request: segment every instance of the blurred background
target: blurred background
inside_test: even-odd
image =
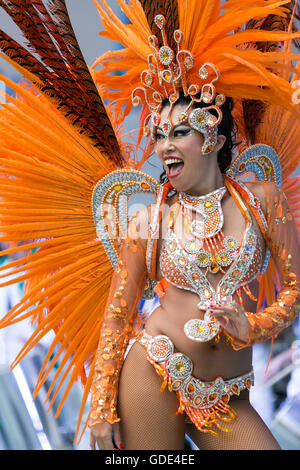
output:
[[[53,337],[50,333],[11,373],[8,367],[35,328],[25,321],[0,332],[0,450],[28,450],[89,449],[89,431],[85,433],[79,445],[74,446],[73,442],[81,399],[82,389],[80,384],[73,387],[66,403],[58,419],[54,418],[56,402],[50,412],[44,402],[51,380],[51,375],[34,401],[32,393],[42,363]],[[282,333],[274,343],[272,357],[267,369],[270,353],[270,343],[254,346],[254,359],[255,383],[250,396],[252,403],[274,434],[282,448],[288,450],[300,450],[300,322],[296,322]],[[118,46],[97,35],[102,28],[97,10],[92,0],[66,0],[73,26],[87,64],[91,65],[104,51]],[[4,316],[11,307],[16,304],[22,295],[23,285],[0,287],[0,317]],[[20,43],[22,38],[17,28],[3,10],[0,10],[0,27]],[[5,61],[0,59],[0,73],[18,82],[21,77]],[[157,157],[153,155],[145,166],[145,171],[158,178],[161,170]],[[137,116],[134,112],[125,123],[129,131],[138,127]],[[116,0],[109,0],[108,4],[122,16]],[[1,266],[10,260],[2,256],[0,260]],[[193,444],[186,440],[186,447],[193,449]],[[0,244],[0,251],[6,247]]]

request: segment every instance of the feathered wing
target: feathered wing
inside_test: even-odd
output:
[[[235,117],[239,131],[240,151],[244,150],[251,145],[263,144],[271,147],[277,153],[280,170],[280,184],[286,196],[300,234],[300,177],[293,175],[300,163],[300,121],[298,116],[282,106],[275,106],[255,100],[239,100],[235,106]],[[289,14],[284,18],[272,15],[256,21],[252,20],[247,24],[249,28],[283,29],[289,32],[296,30],[295,19],[299,16],[297,1],[289,5]],[[260,295],[258,301],[259,306],[265,299],[269,305],[275,301],[275,287],[277,283],[277,276],[275,266],[271,258],[267,269],[260,280]],[[288,62],[287,58],[282,61],[283,69],[277,74],[291,85],[292,94],[290,102],[297,106],[298,96],[296,86],[299,82],[299,76],[300,64],[299,60],[294,62],[294,73],[290,74],[289,68],[284,67]],[[278,51],[278,43],[258,43],[254,42],[246,45],[245,47],[263,51]],[[284,41],[283,51],[290,53],[292,49],[292,40]],[[261,167],[268,170],[268,163],[266,160]],[[299,41],[295,40],[293,45],[299,50]],[[270,180],[271,172],[265,177]],[[239,165],[234,162],[231,167]]]
[[[256,142],[265,143],[273,147],[279,157],[282,173],[282,188],[286,196],[297,226],[300,235],[300,201],[299,197],[300,191],[300,176],[294,176],[293,174],[299,166],[300,158],[300,144],[299,140],[300,132],[300,121],[288,111],[278,107],[268,107],[265,111],[261,122],[257,127],[255,134]],[[260,300],[261,301],[266,297],[273,301],[275,294],[272,279],[276,281],[276,273],[271,261],[268,269],[261,279]]]
[[[29,46],[29,51],[17,43],[3,31],[1,31],[0,40],[1,49],[7,57],[12,59],[13,65],[20,70],[24,77],[29,79],[39,91],[43,92],[67,117],[69,121],[92,139],[97,147],[120,167],[123,161],[113,129],[90,72],[83,57],[72,27],[64,0],[49,0],[45,2],[38,0],[34,2],[27,0],[16,3],[5,0],[1,0],[0,5],[11,17],[16,24],[21,30]]]
[[[0,1],[1,5],[21,29],[28,43],[27,50],[1,31],[0,41],[1,55],[27,79],[22,86],[1,75],[1,80],[16,93],[16,97],[5,95],[1,97],[0,122],[0,206],[1,242],[7,242],[9,247],[2,255],[15,253],[15,260],[0,269],[1,286],[25,280],[25,291],[22,300],[10,310],[0,322],[1,328],[27,318],[36,323],[36,329],[14,361],[13,367],[52,329],[56,334],[45,358],[35,390],[36,395],[55,365],[59,364],[47,396],[51,406],[63,384],[67,386],[57,412],[59,413],[72,385],[80,378],[85,387],[78,427],[93,377],[95,356],[105,303],[112,276],[113,268],[102,244],[98,239],[93,217],[92,200],[94,185],[110,172],[122,168],[125,164],[111,123],[88,68],[84,61],[70,23],[64,0],[34,1],[17,2]]]
[[[272,146],[277,153],[280,161],[282,176],[282,188],[288,199],[289,204],[292,210],[300,233],[300,203],[299,199],[300,183],[300,177],[292,176],[299,166],[300,160],[300,120],[293,114],[286,109],[278,106],[266,106],[260,122],[255,126],[253,137],[255,143],[261,142]],[[291,76],[287,70],[283,69],[281,74],[284,79],[291,83],[293,92],[291,100],[295,106],[299,105],[299,100],[297,92],[297,86],[300,82],[299,80],[300,62],[298,59],[295,63],[295,72]],[[296,1],[293,9],[292,9],[290,21],[286,26],[289,31],[294,29],[294,17],[300,13],[296,11],[297,3]],[[292,41],[286,41],[284,45],[284,50],[291,51],[292,45]],[[297,41],[294,45],[299,49],[299,42]]]

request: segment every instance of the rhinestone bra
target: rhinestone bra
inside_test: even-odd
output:
[[[261,271],[263,256],[261,243],[251,219],[250,215],[245,213],[246,227],[235,258],[214,289],[206,276],[202,266],[195,262],[195,258],[191,252],[188,252],[178,239],[170,223],[162,247],[159,260],[161,273],[167,281],[179,288],[191,291],[197,294],[200,299],[199,305],[207,306],[211,302],[231,302],[233,294],[237,293],[241,301],[241,289],[243,288],[247,294],[251,296],[248,285]]]

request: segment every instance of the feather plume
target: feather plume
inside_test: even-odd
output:
[[[252,19],[246,24],[245,29],[248,30],[257,30],[258,32],[262,29],[270,32],[274,31],[295,32],[297,31],[296,21],[299,14],[299,5],[297,5],[297,0],[286,5],[287,11],[286,16],[269,15],[260,19]],[[254,100],[243,100],[242,104],[244,113],[244,118],[246,133],[250,142],[256,141],[255,134],[257,126],[262,122],[263,116],[267,106],[262,101]],[[280,50],[281,45],[275,40],[267,42],[261,42],[258,35],[255,41],[249,42],[245,42],[244,47],[248,49],[255,49],[265,53]],[[299,49],[299,40],[296,38],[291,41]],[[285,68],[285,63],[281,65]]]
[[[157,27],[154,22],[155,16],[159,14],[163,15],[166,20],[166,29],[165,29],[167,41],[170,47],[176,49],[176,44],[174,40],[173,34],[175,30],[179,28],[178,5],[177,0],[158,0],[154,2],[153,0],[140,0],[140,3],[144,11],[149,25],[153,35],[157,35]]]
[[[292,90],[289,83],[277,73],[287,66],[294,73],[292,61],[296,59],[298,55],[283,50],[264,54],[260,50],[245,48],[245,43],[258,42],[278,42],[300,37],[300,33],[291,33],[279,30],[269,31],[263,29],[245,30],[245,24],[252,19],[257,20],[274,14],[279,18],[285,18],[289,11],[285,6],[289,1],[257,0],[240,1],[230,0],[223,4],[220,0],[183,0],[178,2],[179,29],[183,32],[184,38],[183,48],[190,51],[194,58],[194,66],[189,73],[189,84],[199,82],[198,69],[205,62],[214,63],[221,75],[216,83],[217,91],[235,99],[245,99],[258,100],[276,105],[280,104],[299,116],[300,112],[291,102]],[[122,117],[127,116],[131,109],[131,93],[139,85],[141,72],[148,68],[148,55],[152,52],[147,39],[152,34],[151,25],[140,30],[138,24],[148,22],[144,11],[138,8],[139,1],[131,0],[129,4],[124,0],[118,0],[120,7],[130,13],[131,25],[124,25],[113,13],[111,9],[107,10],[107,1],[95,0],[104,29],[100,34],[114,39],[125,47],[120,51],[109,51],[99,58],[93,66],[96,83],[101,85],[105,91],[103,97],[115,103],[120,114],[126,102],[126,109]],[[156,2],[151,6],[146,2],[148,19],[159,13],[155,9]],[[114,74],[122,70],[122,87],[120,90],[119,79]],[[101,69],[95,70],[100,65]]]
[[[35,324],[36,328],[15,359],[12,368],[51,330],[55,330],[55,338],[44,361],[36,386],[35,396],[53,369],[54,361],[59,364],[49,391],[50,407],[64,383],[67,387],[58,408],[57,416],[67,396],[67,392],[75,381],[81,380],[86,387],[82,406],[83,410],[88,395],[102,318],[113,270],[103,247],[97,236],[90,203],[95,183],[118,167],[95,147],[93,141],[64,117],[48,99],[25,86],[18,85],[1,75],[1,80],[17,94],[16,98],[6,95],[1,99],[0,120],[0,217],[1,231],[0,242],[9,242],[9,247],[1,255],[18,254],[17,258],[0,268],[0,285],[5,286],[17,282],[25,281],[24,297],[0,321],[1,328],[28,318]]]
[[[75,125],[93,141],[106,156],[122,167],[123,161],[117,140],[103,104],[89,70],[82,55],[71,24],[64,0],[48,0],[48,8],[42,0],[26,0],[16,3],[5,0],[1,0],[0,5],[11,17],[16,24],[21,30],[28,44],[28,51],[1,30],[0,37],[0,47],[6,56],[19,66],[21,73],[33,83],[35,87],[48,96],[59,110]]]

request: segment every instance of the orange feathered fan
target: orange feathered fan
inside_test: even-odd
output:
[[[11,246],[0,254],[4,256],[16,253],[15,260],[0,268],[0,285],[4,286],[21,281],[25,282],[24,297],[1,319],[0,328],[29,318],[37,327],[14,361],[12,368],[52,329],[56,334],[45,358],[34,393],[37,393],[53,369],[58,364],[47,398],[51,406],[64,383],[66,388],[56,414],[58,415],[74,382],[80,379],[85,386],[81,415],[88,395],[94,368],[94,361],[104,309],[113,271],[111,264],[96,234],[91,203],[94,186],[102,177],[126,164],[111,123],[75,37],[64,1],[56,0],[49,2],[25,0],[19,3],[1,0],[0,4],[22,30],[29,46],[26,50],[1,30],[0,37],[1,56],[14,66],[35,88],[16,84],[2,75],[0,79],[16,93],[16,98],[9,95],[2,96],[0,114],[0,206],[1,242],[8,242]]]

